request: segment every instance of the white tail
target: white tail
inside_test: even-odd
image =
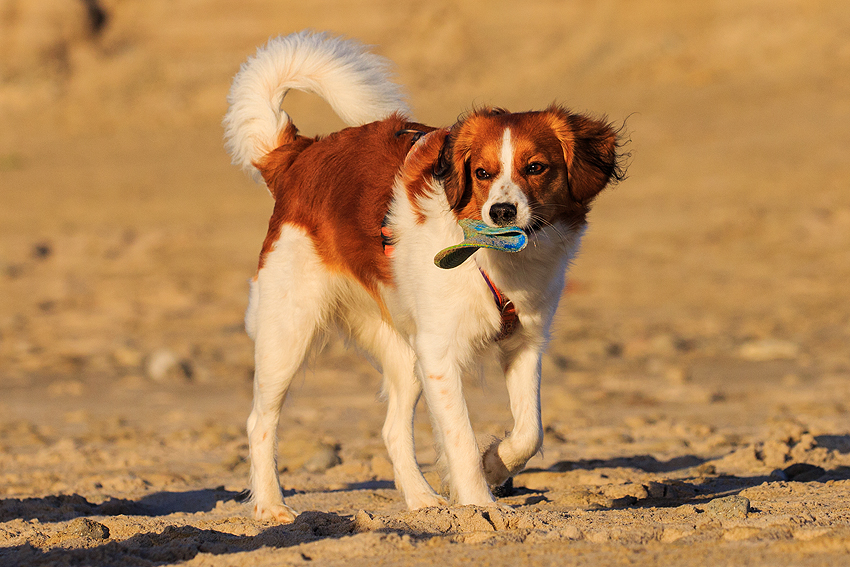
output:
[[[395,112],[409,113],[400,86],[390,81],[390,61],[371,53],[358,42],[305,31],[272,39],[243,64],[234,78],[228,97],[229,108],[223,121],[225,132],[225,146],[233,161],[258,179],[259,173],[252,164],[278,146],[279,135],[291,120],[280,107],[289,88],[317,94],[326,100],[343,121],[350,125],[359,125],[384,118]]]

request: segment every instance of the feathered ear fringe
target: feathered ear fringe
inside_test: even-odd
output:
[[[573,113],[559,105],[553,105],[546,111],[551,118],[552,127],[562,145],[568,173],[567,183],[571,198],[575,201],[584,204],[589,204],[609,183],[622,181],[626,176],[626,162],[629,155],[620,151],[622,143],[620,136],[622,129],[615,130],[605,117],[597,119],[584,115]]]
[[[402,181],[412,202],[417,202],[418,198],[432,190],[430,185],[427,181],[430,176],[441,181],[445,180],[438,171],[444,167],[442,163],[444,159],[443,155],[446,149],[449,131],[445,129],[440,129],[429,132],[419,139],[411,149],[407,156],[400,172]]]

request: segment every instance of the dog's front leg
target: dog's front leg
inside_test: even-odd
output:
[[[470,422],[462,388],[462,374],[460,366],[451,356],[450,349],[438,349],[444,352],[418,348],[419,357],[417,365],[427,404],[435,425],[434,435],[439,436],[439,443],[442,447],[447,464],[453,504],[488,506],[495,504],[483,474],[479,449]]]
[[[518,349],[504,351],[503,356],[507,386],[514,423],[513,431],[504,439],[496,441],[488,447],[483,456],[483,467],[487,482],[492,486],[500,485],[523,469],[530,458],[538,452],[542,444],[543,434],[540,409],[541,351],[529,345],[524,345]]]

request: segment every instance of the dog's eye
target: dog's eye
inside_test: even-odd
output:
[[[484,169],[483,168],[479,168],[475,170],[475,175],[477,179],[482,180],[486,180],[490,178],[491,177],[489,173]]]
[[[526,173],[529,175],[537,175],[541,174],[548,169],[548,165],[538,162],[533,162],[526,167]]]

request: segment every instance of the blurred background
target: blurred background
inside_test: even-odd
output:
[[[704,401],[723,400],[730,383],[753,377],[765,388],[793,387],[823,377],[844,385],[850,370],[850,7],[842,0],[679,0],[467,1],[353,0],[349,1],[195,0],[0,0],[0,387],[8,392],[0,412],[10,416],[41,411],[12,401],[33,397],[78,405],[98,396],[89,384],[104,381],[137,393],[157,384],[222,385],[249,394],[253,350],[241,326],[247,291],[273,202],[230,163],[222,148],[221,126],[229,83],[241,63],[270,37],[309,28],[360,39],[397,64],[397,80],[407,87],[416,120],[446,126],[475,105],[494,104],[516,111],[538,109],[556,101],[622,125],[630,156],[629,179],[600,195],[562,307],[546,367],[552,380],[575,385],[610,382],[621,391],[649,379],[663,388],[706,383]],[[342,126],[322,101],[295,92],[285,106],[305,134],[326,133]],[[361,369],[335,346],[316,365]],[[379,380],[363,366],[364,380],[375,392]]]
[[[481,544],[442,547],[440,562],[463,561],[479,546],[512,565],[557,548],[558,558],[610,551],[645,562],[663,543],[695,565],[777,556],[773,564],[799,564],[846,555],[850,454],[850,4],[845,0],[309,0],[0,0],[0,528],[0,555],[27,565],[55,560],[120,564],[182,562],[208,549],[204,564],[281,562],[276,547],[294,545],[290,534],[329,539],[322,548],[292,547],[292,561],[324,556],[339,562],[360,558],[356,542],[371,541],[374,561],[390,562],[415,541],[445,531],[438,512],[413,537],[338,538],[317,522],[384,514],[396,518],[404,509],[381,438],[380,377],[366,362],[334,341],[294,383],[281,420],[278,467],[289,504],[299,510],[320,510],[291,531],[254,522],[238,499],[249,479],[244,424],[251,406],[252,346],[242,326],[247,294],[273,203],[267,192],[231,165],[223,149],[221,121],[231,80],[242,62],[270,37],[310,28],[359,39],[394,62],[417,120],[441,127],[477,105],[493,104],[521,112],[555,103],[607,118],[623,130],[629,178],[599,195],[543,361],[544,450],[514,482],[518,492],[501,500],[526,518],[561,518],[542,537],[513,545],[513,534]],[[464,384],[480,445],[510,430],[511,416],[499,369],[489,363],[484,378]],[[329,133],[343,126],[321,100],[292,92],[284,106],[306,134]],[[697,515],[694,506],[728,493],[752,499],[752,517],[742,529],[722,511]],[[439,487],[427,416],[417,412],[417,455],[429,482]],[[64,521],[82,515],[100,517],[115,541],[81,540]]]

